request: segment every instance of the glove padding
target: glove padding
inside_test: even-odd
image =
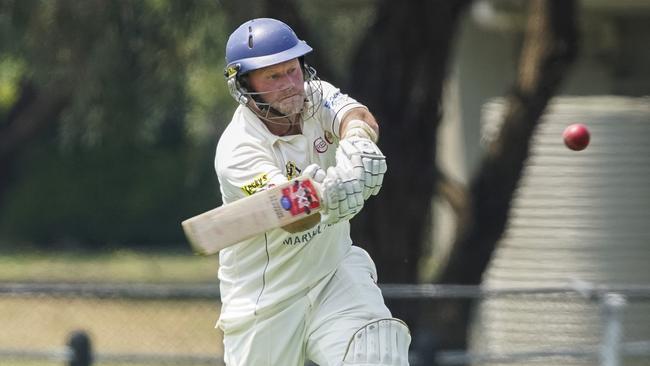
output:
[[[354,172],[354,176],[358,179],[363,182],[363,196],[364,200],[372,195],[376,195],[380,191],[383,181],[383,177],[387,170],[387,165],[385,157],[379,149],[377,145],[369,139],[356,136],[352,136],[347,138],[342,139],[336,152],[336,156],[337,166],[342,166]]]
[[[354,176],[353,172],[341,167],[337,166],[328,168],[325,180],[323,182],[323,188],[326,199],[327,212],[324,219],[328,223],[335,223],[344,220],[349,220],[354,216],[362,209],[364,202],[362,187],[362,182]]]
[[[333,224],[343,220],[349,220],[362,209],[364,202],[362,191],[362,184],[359,179],[355,178],[353,172],[344,167],[329,167],[326,172],[316,164],[312,164],[304,169],[302,175],[310,177],[316,182],[320,184],[321,195],[325,208],[321,212],[322,222],[329,224]]]
[[[301,176],[306,176],[310,178],[316,182],[322,184],[323,182],[326,177],[326,172],[317,164],[312,164],[303,169]]]

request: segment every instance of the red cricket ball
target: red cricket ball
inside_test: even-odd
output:
[[[562,135],[566,146],[570,149],[575,151],[579,151],[584,149],[588,146],[590,139],[590,133],[586,125],[579,123],[569,125],[564,131]]]

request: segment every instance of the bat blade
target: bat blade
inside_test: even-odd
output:
[[[301,177],[219,207],[190,218],[182,222],[184,232],[194,251],[199,254],[207,255],[214,254],[222,249],[258,235],[270,230],[284,226],[300,220],[317,212],[323,207],[315,182],[306,177]]]

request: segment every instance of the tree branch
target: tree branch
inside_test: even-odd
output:
[[[459,182],[450,178],[449,176],[443,173],[439,172],[436,184],[437,184],[436,194],[450,205],[457,218],[461,217],[468,210],[468,192],[465,186]]]
[[[503,124],[496,139],[490,144],[479,170],[470,183],[467,211],[459,216],[457,235],[445,265],[435,282],[479,285],[493,252],[505,228],[512,198],[529,154],[529,143],[540,118],[549,100],[561,83],[576,55],[575,0],[534,0],[530,2],[528,24],[520,61],[519,74],[511,94],[507,99],[506,112]],[[464,349],[467,344],[467,333],[473,301],[466,299],[450,299],[427,307],[422,321],[432,325],[433,333],[432,338],[437,340],[439,349]]]

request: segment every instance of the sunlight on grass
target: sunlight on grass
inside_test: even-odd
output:
[[[219,300],[137,300],[121,298],[71,298],[57,295],[27,296],[9,294],[0,298],[0,348],[34,351],[56,350],[64,347],[71,331],[83,330],[89,333],[95,351],[101,353],[135,353],[207,355],[219,356],[222,351],[222,333],[214,328],[219,312]],[[0,282],[56,282],[161,283],[189,284],[194,283],[212,283],[218,287],[217,274],[218,261],[216,256],[205,257],[184,253],[164,253],[121,250],[99,254],[34,251],[0,254]],[[9,364],[17,366],[39,366],[52,365],[54,361],[36,361],[13,359],[0,359],[0,365]],[[112,366],[103,361],[102,366]]]
[[[105,353],[148,353],[162,355],[184,354],[218,356],[223,352],[221,340],[223,334],[214,327],[220,309],[216,301],[178,300],[159,301],[114,299],[84,299],[52,298],[37,300],[30,298],[0,298],[0,322],[3,326],[4,331],[0,333],[0,348],[5,347],[24,350],[54,350],[63,347],[72,331],[83,330],[89,333],[94,351]],[[23,366],[45,364],[36,362],[25,362],[16,360],[10,364]]]

